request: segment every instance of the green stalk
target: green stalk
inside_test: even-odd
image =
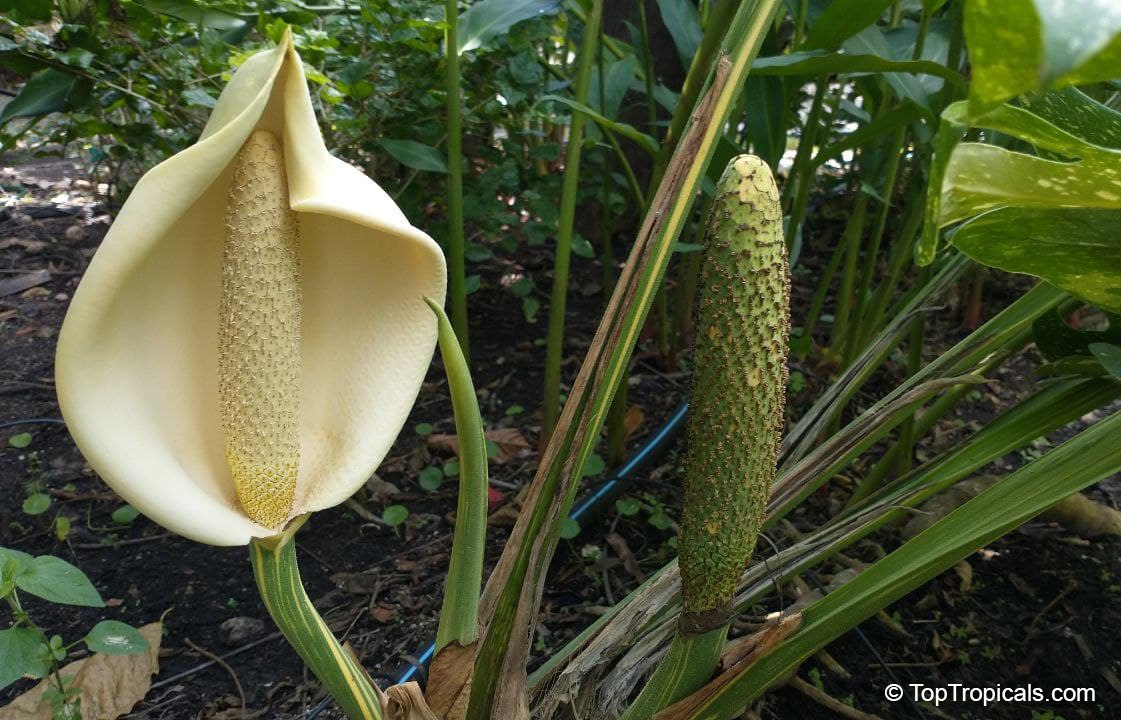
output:
[[[726,640],[729,623],[701,634],[686,636],[679,632],[674,636],[670,647],[640,695],[622,715],[619,720],[646,720],[683,697],[681,688],[700,688],[711,678],[713,670],[719,662]]]
[[[461,106],[461,86],[457,32],[458,28],[458,0],[446,0],[446,28],[445,39],[446,59],[447,128],[448,218],[449,304],[451,308],[452,322],[464,356],[470,359],[467,312],[463,188]]]
[[[855,278],[869,197],[865,192],[859,192],[841,243],[845,245],[845,261],[836,300],[836,306],[830,344],[832,352],[843,361],[843,352],[847,336],[850,317],[852,312]]]
[[[351,654],[339,644],[314,607],[301,582],[295,550],[295,534],[307,516],[295,519],[281,535],[251,540],[250,553],[253,570],[260,594],[267,610],[287,640],[333,697],[349,718],[357,720],[380,720],[383,716],[381,704],[372,680]]]
[[[573,234],[585,118],[583,113],[573,111],[566,151],[566,164],[562,187],[557,244],[554,260],[554,272],[546,346],[543,436],[548,437],[555,427],[560,411],[560,380],[563,349],[565,317],[572,238]],[[603,0],[594,0],[586,23],[574,90],[574,98],[578,103],[586,105],[591,75],[603,9]]]
[[[801,337],[812,337],[817,322],[823,309],[827,293],[841,261],[845,257],[846,247],[843,243],[836,246],[825,268],[817,281],[817,286],[808,311],[803,322]]]
[[[863,347],[879,329],[890,301],[894,295],[905,268],[907,259],[912,257],[912,249],[920,226],[925,208],[925,186],[915,188],[910,197],[912,201],[905,204],[906,209],[899,232],[890,245],[887,276],[876,289],[861,324],[862,328],[859,346]]]
[[[914,444],[917,438],[915,431],[915,422],[913,416],[901,426],[899,442],[897,443],[895,472],[898,476],[910,470],[913,456]],[[924,342],[926,314],[921,314],[912,321],[908,351],[907,378],[915,375],[922,366],[922,353]],[[919,282],[923,284],[929,281],[931,273],[931,266],[927,265],[921,269]]]
[[[794,181],[786,185],[786,204],[788,218],[785,239],[791,248],[801,225],[817,168],[817,164],[812,161],[812,151],[815,144],[823,110],[825,96],[828,91],[828,76],[821,76],[817,81],[814,97],[799,142],[790,176]]]
[[[488,463],[483,423],[468,365],[447,315],[439,305],[428,297],[424,299],[437,318],[439,345],[447,377],[455,417],[460,471],[456,520],[445,591],[436,638],[437,652],[452,641],[466,647],[477,639],[478,613],[486,540],[488,501]]]

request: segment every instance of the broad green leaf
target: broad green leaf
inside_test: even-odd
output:
[[[657,0],[663,23],[669,32],[683,66],[687,71],[690,66],[700,44],[703,34],[696,4],[691,0]]]
[[[965,6],[964,28],[973,71],[970,98],[970,113],[978,114],[1014,96],[1040,89],[1101,81],[1116,77],[1121,66],[1121,5],[1113,0],[970,0]]]
[[[26,676],[37,679],[45,676],[50,670],[51,665],[42,649],[42,642],[39,632],[23,626],[0,630],[0,691],[20,678]]]
[[[760,58],[753,64],[752,75],[816,75],[838,73],[854,74],[859,73],[880,73],[895,72],[933,75],[960,86],[964,86],[964,78],[944,65],[926,60],[897,60],[875,54],[862,54],[846,52],[800,51],[782,55]]]
[[[60,70],[50,68],[37,73],[28,80],[17,96],[10,101],[0,112],[0,125],[16,117],[35,117],[63,110],[67,108],[69,98],[77,81],[76,76]]]
[[[630,88],[635,79],[639,66],[639,62],[635,55],[631,54],[619,60],[609,63],[604,71],[603,105],[600,104],[600,76],[598,72],[592,72],[588,95],[589,105],[598,111],[607,118],[617,121],[622,102],[626,93]]]
[[[206,28],[224,31],[238,31],[242,30],[251,23],[250,18],[257,14],[246,17],[193,0],[141,0],[137,3],[151,12],[165,14]]]
[[[60,558],[46,555],[36,557],[23,564],[23,568],[16,578],[17,588],[36,596],[55,603],[91,607],[104,607],[101,596],[81,570]]]
[[[1095,100],[1076,88],[1069,87],[1061,89],[1027,95],[1020,100],[1024,108],[1044,120],[1061,127],[1069,133],[1090,143],[1104,148],[1121,149],[1121,114]]]
[[[953,244],[979,262],[1006,270],[1035,275],[1081,298],[1114,312],[1121,312],[1121,210],[1107,210],[1023,208],[1005,208],[982,214],[962,226],[952,238]]]
[[[437,148],[412,140],[383,138],[378,141],[393,158],[408,167],[421,171],[444,173],[448,172],[445,157]]]
[[[97,623],[83,639],[90,651],[113,655],[125,655],[134,654],[146,651],[148,647],[147,641],[139,631],[126,623],[114,620],[104,620]]]
[[[458,17],[457,39],[460,54],[483,47],[494,38],[506,32],[517,23],[536,17],[554,14],[560,9],[560,0],[482,0],[473,4]]]
[[[1121,445],[1112,441],[1121,430],[1121,412],[1098,423],[1044,456],[1003,479],[837,589],[805,609],[800,630],[744,669],[734,668],[697,693],[665,713],[676,720],[694,719],[721,720],[733,718],[769,687],[795,670],[802,661],[848,630],[981,547],[1028,520],[1070,494],[1121,469]]]
[[[605,117],[588,106],[566,97],[552,94],[540,97],[541,101],[554,101],[567,106],[573,110],[585,114],[604,130],[610,131],[627,138],[638,144],[649,153],[656,155],[660,146],[654,138],[641,132],[629,124],[613,121]]]
[[[823,13],[814,20],[801,49],[813,49],[836,50],[849,38],[875,23],[894,0],[833,0]]]
[[[431,492],[438,490],[443,485],[444,474],[440,468],[432,466],[428,466],[421,470],[418,476],[418,483],[424,489]]]
[[[784,121],[786,109],[784,83],[780,77],[760,77],[753,71],[747,78],[745,92],[747,107],[746,121],[747,133],[754,153],[767,162],[772,168],[776,168],[778,163],[786,149],[786,127]],[[682,252],[682,243],[678,243],[677,251]]]
[[[846,52],[856,55],[870,55],[886,58],[892,57],[892,50],[882,31],[877,26],[870,26],[844,41],[843,47]],[[896,72],[888,72],[882,75],[900,100],[908,99],[924,108],[929,108],[929,96],[927,90],[914,75]]]

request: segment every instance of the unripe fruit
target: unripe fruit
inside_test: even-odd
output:
[[[768,165],[756,157],[743,154],[731,162],[720,179],[706,230],[695,354],[679,556],[683,593],[682,632],[696,635],[727,623],[737,582],[753,550],[764,516],[767,499],[773,482],[785,407],[786,362],[789,327],[789,272],[778,191]]]
[[[299,231],[296,215],[290,208],[282,145],[277,137],[267,131],[255,131],[235,158],[226,216],[218,364],[220,411],[226,455],[240,504],[251,519],[269,528],[278,528],[291,517],[300,456],[298,433],[300,386],[301,293],[300,288]]]

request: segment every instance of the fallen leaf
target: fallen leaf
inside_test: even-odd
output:
[[[148,642],[148,652],[131,655],[107,655],[98,653],[70,663],[62,668],[61,675],[72,678],[71,687],[80,688],[81,720],[114,720],[128,713],[147,693],[151,685],[151,676],[158,673],[158,657],[163,628],[162,622],[155,622],[138,629]],[[0,720],[52,720],[53,707],[42,695],[50,685],[50,678],[47,678],[0,710]]]
[[[530,452],[531,447],[518,428],[497,428],[484,432],[485,438],[497,445],[497,453],[490,461],[500,465],[522,457]],[[456,435],[446,434],[433,434],[428,436],[427,447],[432,452],[444,455],[458,455],[458,443]]]
[[[0,280],[0,297],[22,292],[28,289],[45,283],[51,280],[51,275],[49,270],[41,269],[13,277]]]

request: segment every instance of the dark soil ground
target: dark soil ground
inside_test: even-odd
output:
[[[84,569],[108,603],[106,608],[89,610],[26,602],[37,623],[71,641],[100,619],[113,618],[140,625],[164,619],[160,674],[130,718],[242,718],[258,718],[304,718],[324,696],[293,651],[276,634],[255,591],[245,548],[217,549],[172,536],[142,517],[123,524],[112,517],[123,502],[86,467],[62,425],[31,419],[59,417],[53,386],[53,354],[58,328],[82,272],[111,219],[77,169],[55,160],[20,164],[0,159],[6,209],[0,215],[0,386],[0,545],[64,558]],[[1050,524],[1034,523],[1001,539],[836,642],[800,670],[801,685],[771,691],[751,712],[762,718],[836,717],[810,695],[821,692],[857,710],[887,718],[1121,718],[1121,685],[1115,676],[1121,644],[1114,630],[1121,620],[1121,544],[1116,538],[1085,540]],[[372,675],[388,683],[409,667],[433,636],[451,535],[456,486],[453,478],[433,493],[418,486],[419,470],[452,459],[433,439],[413,430],[417,424],[431,424],[435,435],[455,432],[441,369],[434,365],[409,422],[391,453],[365,491],[345,505],[316,514],[299,536],[302,568],[308,591],[335,632],[349,641]],[[674,554],[672,543],[679,485],[679,451],[676,447],[642,472],[628,494],[642,505],[637,515],[623,515],[610,508],[561,549],[545,600],[536,651],[545,657]],[[502,453],[491,469],[496,496],[489,560],[495,560],[508,531],[518,490],[530,481],[537,459],[543,323],[526,323],[519,299],[501,289],[503,275],[516,270],[494,259],[480,268],[483,288],[472,296],[474,366],[487,427],[506,429]],[[1031,355],[1015,360],[924,443],[921,453],[950,445],[1031,389]],[[688,375],[641,356],[631,380],[635,447],[643,442],[687,395]],[[935,687],[1094,688],[1094,701],[911,703],[911,683]],[[567,376],[573,376],[600,314],[600,296],[577,292],[570,304]],[[930,323],[933,348],[962,337],[962,310],[952,303]],[[790,395],[795,413],[814,399],[828,370],[799,364],[806,388]],[[1003,276],[990,281],[985,318],[1026,286]],[[379,520],[389,504],[406,505],[411,516],[395,530]],[[36,491],[51,495],[51,507],[36,516],[22,511],[25,498]],[[1121,495],[1118,484],[1104,483],[1092,495],[1116,507]],[[907,694],[894,704],[883,696],[889,683],[902,684]],[[50,273],[26,288],[9,284],[41,269]],[[597,266],[576,262],[576,278],[599,278]],[[10,447],[7,438],[27,431],[33,438],[27,448]],[[31,686],[23,680],[0,694],[3,704]],[[807,306],[809,293],[796,280],[795,309]],[[875,558],[875,544],[850,549],[853,557]],[[230,638],[229,622],[237,618],[250,629]],[[69,533],[59,539],[56,522],[60,515],[70,519]],[[898,539],[891,533],[874,538],[890,550]],[[1000,461],[1006,471],[1023,460],[1015,454]],[[319,717],[341,717],[332,707]],[[828,505],[828,491],[814,503]]]

